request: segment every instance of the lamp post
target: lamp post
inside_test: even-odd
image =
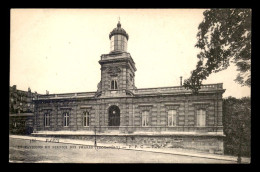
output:
[[[96,140],[96,126],[95,124],[94,129],[95,136],[94,147],[98,146],[97,145]]]

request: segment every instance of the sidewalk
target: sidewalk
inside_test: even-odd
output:
[[[237,162],[237,157],[233,156],[221,155],[213,154],[198,152],[190,150],[187,150],[175,148],[152,148],[136,146],[131,146],[121,143],[112,143],[114,144],[108,143],[97,143],[98,148],[99,147],[110,147],[128,150],[143,151],[151,152],[155,152],[169,154],[186,156],[195,157],[205,158],[210,159],[214,159],[230,161],[232,164]],[[94,142],[92,141],[69,139],[59,138],[59,143],[63,143],[81,145],[90,146],[94,146]],[[50,139],[53,137],[37,137],[29,136],[13,135],[8,136],[11,138],[24,139],[28,140],[33,139],[38,141],[42,141],[46,142],[46,139]],[[250,163],[250,158],[242,157],[242,163],[246,164]]]

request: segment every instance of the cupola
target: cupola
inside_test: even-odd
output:
[[[110,49],[111,53],[116,52],[126,52],[127,50],[127,42],[129,38],[128,34],[126,32],[122,27],[121,29],[121,24],[119,20],[117,26],[117,27],[112,30],[114,31],[111,31],[109,35],[110,43]]]

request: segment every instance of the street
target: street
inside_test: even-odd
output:
[[[158,153],[142,151],[129,150],[125,150],[113,148],[107,148],[101,147],[95,148],[91,146],[87,146],[71,144],[58,143],[38,141],[34,141],[22,139],[10,138],[9,154],[9,158],[10,162],[42,163],[234,163],[236,162],[221,160],[211,159],[168,154],[162,153]]]

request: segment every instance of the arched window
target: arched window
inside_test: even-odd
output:
[[[203,109],[198,109],[197,112],[197,126],[205,126],[206,124],[206,111]]]
[[[83,126],[89,126],[90,121],[90,117],[89,112],[84,112],[83,115]]]
[[[176,110],[169,110],[168,113],[168,126],[176,126]]]
[[[116,80],[112,80],[111,83],[111,89],[113,90],[118,89],[117,85],[117,81]]]
[[[45,127],[50,126],[50,114],[46,113],[45,115],[44,113],[44,125]]]
[[[65,112],[64,115],[64,124],[65,128],[67,126],[69,126],[69,116],[68,112]]]
[[[149,124],[149,115],[148,111],[143,111],[142,114],[142,126],[148,126]]]

